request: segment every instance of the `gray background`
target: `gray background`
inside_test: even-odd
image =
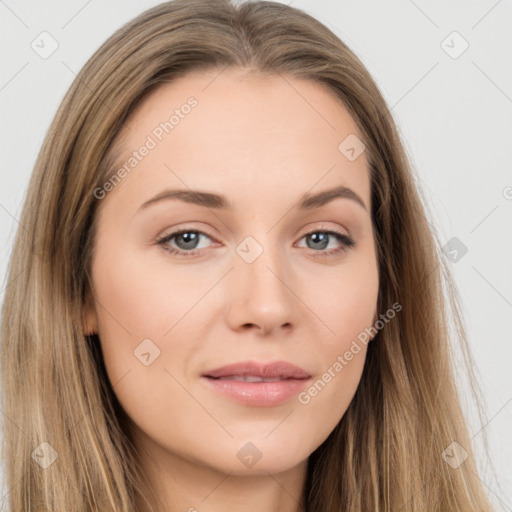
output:
[[[339,35],[362,60],[378,83],[395,117],[433,215],[433,222],[443,244],[455,237],[469,249],[464,257],[456,245],[457,261],[451,262],[461,295],[473,352],[487,403],[489,421],[483,425],[472,419],[470,430],[477,451],[484,430],[491,440],[491,456],[498,471],[498,481],[493,480],[482,463],[483,481],[492,499],[504,510],[512,510],[512,387],[512,338],[509,323],[512,318],[512,244],[511,240],[512,196],[511,148],[512,142],[512,0],[431,2],[417,0],[387,1],[361,1],[293,0],[291,5],[309,12]],[[0,39],[1,55],[0,78],[0,302],[3,298],[5,272],[26,188],[36,156],[57,107],[76,74],[101,43],[124,23],[159,1],[33,1],[0,0]],[[51,49],[51,38],[39,34],[47,31],[59,46],[51,56],[43,58],[30,46],[39,44],[40,52]],[[431,354],[439,359],[444,354]]]

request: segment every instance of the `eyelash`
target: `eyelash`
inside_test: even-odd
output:
[[[318,252],[320,254],[313,256],[326,258],[335,256],[343,252],[347,251],[355,245],[355,241],[350,237],[343,233],[333,230],[325,230],[320,228],[304,234],[301,239],[312,234],[321,233],[332,235],[334,235],[342,245],[340,248],[328,250],[327,252],[321,251],[313,251]],[[156,243],[162,247],[167,253],[181,257],[190,257],[195,255],[202,250],[200,249],[196,249],[189,251],[180,251],[167,245],[168,242],[177,236],[184,233],[197,233],[200,235],[204,235],[211,239],[210,235],[198,230],[185,228],[174,232],[157,239]]]

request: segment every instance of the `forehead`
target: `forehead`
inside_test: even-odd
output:
[[[151,150],[138,160],[134,169],[123,182],[124,193],[139,197],[142,204],[150,195],[160,192],[163,186],[222,191],[241,207],[248,198],[259,194],[264,199],[288,192],[293,200],[304,193],[341,184],[354,189],[363,199],[369,209],[370,191],[365,151],[356,160],[350,160],[341,149],[345,140],[362,139],[359,129],[342,102],[322,84],[290,76],[263,74],[246,70],[228,69],[223,71],[195,71],[159,86],[140,103],[127,122],[117,143],[119,152],[117,166],[125,165],[139,148],[151,145]]]

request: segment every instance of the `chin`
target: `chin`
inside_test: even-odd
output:
[[[265,475],[285,472],[307,461],[308,457],[316,447],[305,445],[304,440],[309,438],[304,435],[281,435],[271,439],[274,434],[260,434],[252,436],[238,437],[210,448],[208,452],[203,451],[200,458],[209,466],[219,471],[236,475]]]

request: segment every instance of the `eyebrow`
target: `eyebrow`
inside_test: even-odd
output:
[[[224,195],[196,190],[186,189],[166,189],[143,203],[138,210],[145,209],[149,206],[165,200],[179,200],[188,203],[196,204],[207,208],[232,210],[235,206]],[[318,208],[338,198],[348,199],[354,201],[367,211],[366,205],[359,195],[349,188],[344,186],[338,186],[314,194],[308,193],[303,194],[294,206],[300,210],[310,210]]]

